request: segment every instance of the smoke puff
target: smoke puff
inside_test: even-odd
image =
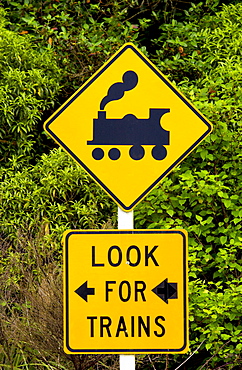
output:
[[[136,86],[138,82],[138,78],[137,74],[133,71],[127,71],[123,74],[122,78],[123,82],[119,82],[114,84],[109,88],[107,96],[105,96],[102,100],[100,106],[101,111],[105,108],[106,104],[112,101],[121,99],[124,95],[125,91],[128,91],[132,89]]]

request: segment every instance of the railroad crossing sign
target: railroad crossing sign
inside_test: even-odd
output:
[[[64,347],[66,353],[183,353],[188,352],[188,314],[187,291],[187,234],[185,230],[70,230],[65,232],[64,237],[64,337]]]
[[[133,44],[127,43],[117,52],[65,103],[53,114],[45,124],[45,129],[102,187],[124,211],[130,211],[162,179],[190,153],[212,130],[212,126],[208,121],[166,78]]]

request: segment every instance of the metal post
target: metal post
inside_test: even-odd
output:
[[[124,212],[121,208],[118,207],[118,229],[132,229],[134,228],[133,215],[133,211],[128,212]],[[120,355],[120,370],[135,370],[135,355]]]
[[[134,228],[133,215],[133,211],[128,212],[124,212],[119,206],[118,209],[118,229],[132,229]]]
[[[120,355],[120,370],[134,370],[135,368],[135,355]]]

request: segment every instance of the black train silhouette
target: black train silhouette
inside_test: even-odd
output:
[[[106,112],[103,110],[107,104],[111,101],[117,100],[123,97],[125,92],[134,88],[138,82],[138,75],[133,71],[126,71],[123,76],[123,83],[119,82],[114,84],[109,88],[107,96],[102,99],[98,113],[98,118],[93,118],[93,140],[87,142],[88,145],[112,145],[116,146],[125,145],[131,145],[129,152],[130,157],[135,160],[139,160],[144,157],[145,151],[142,145],[152,145],[152,155],[154,159],[161,160],[165,158],[167,154],[167,151],[164,145],[169,145],[170,141],[169,135],[169,131],[164,130],[160,125],[160,121],[163,115],[171,111],[168,109],[161,109],[149,108],[149,119],[138,119],[134,114],[127,114],[121,119],[117,119],[113,118],[109,119],[106,118]],[[97,147],[92,151],[92,155],[95,160],[101,160],[104,156],[104,149]],[[117,160],[121,154],[119,148],[113,148],[109,150],[108,155],[110,159]]]

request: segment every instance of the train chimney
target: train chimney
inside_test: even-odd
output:
[[[106,120],[106,111],[98,111],[98,120],[102,120],[100,121]]]

